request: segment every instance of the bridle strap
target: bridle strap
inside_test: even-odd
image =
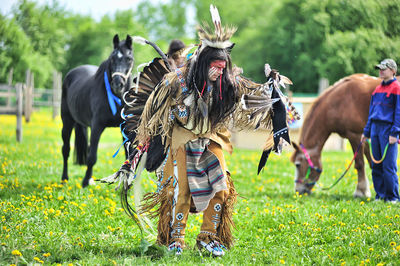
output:
[[[312,162],[309,154],[305,147],[302,143],[300,143],[300,147],[306,158],[309,166],[308,167],[306,175],[304,179],[303,180],[297,179],[296,178],[295,183],[299,183],[301,184],[305,183],[306,186],[314,186],[319,179],[319,175],[316,180],[311,182],[305,182],[310,179],[309,176],[311,172],[311,170],[315,170],[316,172],[320,174],[322,173],[322,169],[319,168],[314,166],[313,162]]]
[[[302,143],[300,143],[300,147],[302,150],[305,156],[310,167],[314,168],[314,166],[313,162],[312,162],[309,154],[306,149]]]
[[[305,147],[302,143],[300,143],[300,147],[306,158],[309,165],[309,169],[310,168],[318,172],[318,173],[322,173],[322,169],[319,168],[314,166],[313,162],[312,162],[309,154]]]
[[[112,78],[117,75],[122,77],[124,80],[125,82],[128,79],[131,74],[132,68],[134,66],[131,66],[129,70],[126,74],[122,72],[113,72],[111,76]]]

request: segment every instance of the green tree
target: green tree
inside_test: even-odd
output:
[[[75,16],[74,20],[75,28],[74,34],[71,38],[66,57],[67,61],[63,70],[64,74],[74,67],[85,64],[100,65],[102,61],[107,59],[113,49],[113,38],[115,34],[118,34],[121,40],[125,39],[127,35],[135,36],[137,35],[147,38],[147,33],[143,25],[135,21],[133,9],[124,11],[117,11],[113,16],[103,16],[100,22],[96,22],[90,17]],[[136,65],[149,61],[157,55],[151,47],[133,44],[134,54]]]
[[[149,1],[141,1],[138,6],[136,11],[135,16],[139,22],[145,25],[150,37],[154,41],[163,40],[167,41],[178,38],[187,38],[187,35],[191,33],[193,29],[186,29],[187,21],[186,17],[187,15],[187,8],[191,7],[189,0],[171,0],[165,3],[158,3],[154,4]]]
[[[32,63],[29,66],[35,75],[35,87],[51,87],[52,81],[52,71],[62,68],[65,62],[65,51],[64,47],[67,42],[67,35],[63,27],[65,25],[64,20],[67,14],[55,1],[50,5],[38,6],[35,2],[26,0],[20,0],[13,9],[13,18],[25,34],[34,52],[29,55],[29,59]]]
[[[25,73],[26,69],[30,67],[30,57],[33,51],[28,38],[23,31],[13,19],[8,19],[0,14],[0,36],[2,36],[0,42],[0,63],[2,67],[0,69],[0,83],[6,83],[9,71],[13,68],[13,81],[23,81],[25,77]]]

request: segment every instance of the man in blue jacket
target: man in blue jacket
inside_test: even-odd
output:
[[[394,60],[390,59],[385,59],[374,67],[379,70],[379,75],[383,80],[381,84],[377,86],[372,95],[370,104],[368,120],[363,132],[362,140],[370,138],[372,147],[373,157],[378,160],[383,156],[386,145],[388,145],[386,156],[381,163],[372,162],[372,177],[374,188],[376,192],[375,200],[385,200],[386,202],[397,203],[400,201],[398,186],[397,165],[397,158],[398,146],[397,142],[400,131],[400,85],[395,76],[397,70],[397,66]]]

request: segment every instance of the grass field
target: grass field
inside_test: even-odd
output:
[[[83,190],[80,186],[86,167],[73,165],[70,157],[70,181],[65,186],[59,185],[62,170],[61,139],[61,118],[52,121],[50,112],[40,111],[33,114],[31,122],[23,125],[23,143],[17,143],[15,136],[15,117],[0,115],[0,265],[21,264],[106,265],[166,264],[222,264],[226,265],[263,264],[314,265],[400,265],[400,206],[376,202],[370,199],[352,199],[357,180],[355,170],[351,169],[345,178],[333,190],[323,191],[318,187],[330,185],[344,171],[352,156],[351,152],[323,152],[324,172],[314,193],[308,197],[294,194],[293,176],[294,167],[289,161],[290,154],[272,155],[263,174],[257,177],[256,172],[260,151],[235,150],[232,156],[227,155],[227,161],[240,196],[234,214],[236,229],[234,233],[235,245],[224,257],[215,259],[207,256],[201,256],[195,248],[195,240],[202,219],[202,215],[191,215],[188,222],[186,241],[189,248],[179,257],[172,256],[161,249],[150,249],[143,253],[140,231],[122,210],[117,192],[112,187],[101,183]],[[121,139],[118,128],[106,130],[101,139],[98,160],[93,173],[94,177],[98,179],[117,171],[124,159],[122,151],[114,160],[111,156],[116,150]],[[152,175],[145,174],[143,187],[148,191],[154,190],[156,186]]]

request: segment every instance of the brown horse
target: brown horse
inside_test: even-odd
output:
[[[310,193],[313,187],[318,180],[321,173],[322,166],[321,157],[321,151],[327,139],[332,132],[338,133],[342,137],[348,139],[352,148],[354,154],[360,143],[361,135],[368,119],[369,105],[372,92],[381,81],[381,79],[364,74],[355,74],[342,79],[337,82],[316,99],[304,120],[300,135],[300,143],[303,147],[293,143],[295,150],[290,160],[296,165],[296,172],[295,176],[296,180],[295,190],[300,193]],[[358,173],[358,183],[353,197],[371,197],[368,180],[365,174],[363,154],[364,152],[370,165],[371,161],[368,145],[363,145],[355,158],[355,168]],[[306,157],[307,153],[309,154],[312,168]],[[305,178],[307,171],[309,171],[308,178]]]

